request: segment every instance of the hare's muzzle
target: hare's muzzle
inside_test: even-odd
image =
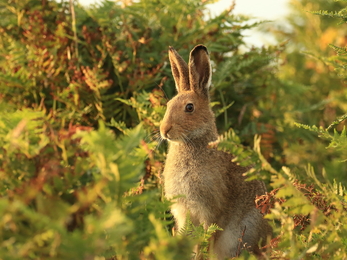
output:
[[[163,139],[167,139],[170,140],[170,136],[169,133],[172,128],[172,127],[173,126],[169,125],[162,124],[160,127],[160,132],[161,136]]]

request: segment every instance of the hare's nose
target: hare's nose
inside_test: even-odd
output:
[[[165,127],[161,128],[161,134],[164,139],[170,139],[169,133],[172,128],[172,126],[170,126],[166,128]]]

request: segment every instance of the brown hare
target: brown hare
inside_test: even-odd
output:
[[[205,228],[214,223],[224,230],[215,233],[211,241],[212,249],[218,260],[236,256],[239,249],[240,238],[247,249],[260,256],[261,252],[258,246],[260,242],[264,245],[273,230],[255,206],[255,196],[265,194],[265,185],[260,181],[245,181],[243,174],[249,169],[240,166],[232,162],[233,156],[222,151],[208,147],[209,143],[217,140],[217,132],[214,115],[210,107],[209,88],[211,84],[211,66],[208,52],[206,46],[198,45],[191,51],[188,65],[171,46],[169,50],[169,58],[178,94],[167,103],[167,110],[160,126],[160,136],[170,142],[164,172],[164,182],[165,196],[170,199],[176,197],[172,206],[171,210],[176,222],[178,230],[184,227],[188,213],[194,226],[202,224]]]

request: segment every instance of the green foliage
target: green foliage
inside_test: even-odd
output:
[[[295,177],[288,168],[282,168],[282,174],[275,175],[273,181],[276,186],[281,187],[275,196],[280,203],[276,202],[274,207],[268,217],[276,221],[280,220],[281,224],[280,230],[281,234],[280,242],[278,246],[287,249],[277,253],[278,257],[293,259],[315,259],[319,258],[323,259],[327,258],[342,259],[346,258],[347,249],[344,240],[347,230],[344,224],[346,217],[347,195],[341,191],[337,191],[336,187],[342,184],[337,185],[323,184],[317,178],[312,167],[309,167],[305,170],[310,181],[314,181],[317,189],[307,188],[306,186],[295,184]],[[300,231],[298,231],[298,227],[301,227]]]
[[[314,86],[320,86],[325,79],[330,81],[329,87],[333,86],[334,90],[330,90],[325,102],[319,105],[325,108],[325,118],[320,116],[319,127],[308,124],[295,123],[296,126],[319,137],[321,139],[313,139],[317,148],[317,143],[326,147],[325,151],[312,150],[317,153],[321,151],[324,159],[321,170],[321,174],[317,174],[315,168],[309,164],[305,170],[305,183],[311,183],[310,188],[305,184],[298,183],[296,179],[303,175],[300,171],[283,167],[282,173],[273,175],[273,186],[278,188],[274,208],[268,218],[281,221],[281,240],[279,244],[280,249],[287,247],[291,249],[278,252],[278,257],[287,257],[291,259],[325,259],[329,258],[340,259],[345,259],[347,250],[344,237],[347,231],[345,226],[347,206],[347,197],[345,191],[345,168],[344,163],[346,159],[346,133],[345,126],[346,114],[336,119],[327,114],[328,109],[334,108],[334,113],[345,106],[345,100],[341,96],[344,92],[339,82],[336,86],[332,83],[337,77],[329,72],[327,67],[326,71],[317,69],[318,66],[311,63],[301,72],[308,73],[308,67],[316,66],[316,71],[312,76],[316,77],[316,82],[309,82]],[[340,78],[344,78],[343,64],[344,48],[335,47],[333,48],[341,58],[338,62],[335,56],[326,59],[327,52],[317,51],[318,47],[325,48],[321,46],[308,45],[309,34],[300,42],[306,46],[305,54],[309,53],[309,56],[299,58],[307,64],[311,62],[309,58],[314,57],[317,63],[323,63],[335,66]],[[319,23],[317,19],[306,16],[308,20],[320,28],[322,35],[317,35],[318,40],[325,42],[327,46],[330,42],[326,42],[328,36],[336,34],[336,30],[324,23]],[[328,11],[310,12],[325,17],[344,18],[345,8],[340,11],[326,12]],[[301,7],[324,7],[335,4],[325,1],[319,1],[314,5],[307,3],[310,1],[300,1]],[[308,23],[294,29],[299,35],[306,32]],[[324,89],[320,89],[319,95],[325,96]],[[294,65],[296,61],[290,60],[290,66]],[[301,231],[297,232],[297,227],[301,227]],[[311,77],[305,77],[306,81]],[[328,77],[323,79],[323,75]]]
[[[233,109],[233,97],[226,86],[238,83],[238,92],[243,93],[248,88],[256,88],[259,79],[268,77],[261,72],[272,60],[272,49],[253,49],[246,53],[238,52],[243,42],[241,32],[258,24],[247,23],[247,18],[233,15],[231,9],[214,18],[204,19],[207,2],[193,1],[139,1],[129,4],[105,1],[97,5],[85,8],[62,1],[27,1],[0,1],[0,11],[3,18],[0,23],[0,86],[2,103],[0,109],[1,174],[0,201],[1,220],[0,231],[0,255],[5,259],[137,259],[189,259],[195,239],[185,236],[172,237],[169,231],[172,222],[167,213],[170,204],[162,196],[160,175],[164,158],[162,148],[154,150],[157,142],[146,139],[147,133],[157,129],[165,110],[165,95],[172,97],[174,93],[173,82],[167,60],[167,48],[171,44],[187,58],[190,48],[198,43],[205,43],[211,52],[215,68],[222,68],[216,74],[215,96],[220,98],[215,107],[219,112],[218,124],[228,128],[230,124],[229,109],[240,110],[243,97]],[[217,228],[213,226],[205,232],[194,231],[194,237],[202,243],[201,251],[207,255],[208,238]]]
[[[186,238],[173,238],[165,231],[167,202],[158,201],[158,191],[143,193],[136,196],[129,191],[138,186],[138,182],[142,175],[147,152],[144,146],[139,145],[145,134],[141,125],[127,131],[125,135],[117,137],[99,121],[99,130],[93,130],[80,127],[69,129],[69,133],[49,133],[47,129],[53,127],[43,113],[27,111],[15,111],[1,119],[2,129],[12,129],[7,133],[1,134],[2,148],[1,156],[3,165],[0,209],[2,218],[1,227],[1,256],[5,259],[63,259],[67,258],[80,259],[101,256],[110,257],[116,254],[119,258],[136,259],[141,251],[149,255],[161,248],[162,255],[174,253],[169,248],[181,244],[175,252],[177,259],[183,259],[192,249]],[[163,249],[160,245],[165,242],[167,246]]]
[[[178,234],[181,236],[189,237],[190,240],[194,242],[197,246],[196,247],[198,250],[193,253],[193,259],[214,259],[215,257],[213,256],[211,251],[209,251],[210,243],[210,239],[217,231],[221,230],[223,230],[216,225],[217,224],[211,224],[206,230],[202,225],[196,226],[193,224],[188,215],[185,225],[183,229],[179,230]]]
[[[340,133],[335,129],[333,134],[329,132],[329,129],[335,124],[339,124],[337,123],[346,120],[346,116],[344,116],[339,119],[338,119],[326,129],[324,129],[321,127],[319,128],[315,126],[309,126],[301,124],[296,124],[297,126],[316,133],[320,137],[325,139],[329,141],[329,146],[328,144],[327,148],[331,148],[339,152],[339,156],[343,162],[347,160],[346,156],[347,156],[345,152],[347,147],[347,138],[345,125]]]
[[[344,80],[346,80],[347,79],[346,68],[347,61],[345,56],[347,55],[347,52],[345,47],[340,47],[334,44],[329,44],[329,47],[335,51],[336,55],[331,56],[328,58],[324,57],[323,59],[327,64],[332,65],[335,69],[336,73]],[[313,12],[314,14],[322,16],[326,16],[330,18],[334,18],[340,20],[339,25],[345,24],[347,20],[346,7],[345,7],[340,10],[335,12],[331,11],[322,10]]]

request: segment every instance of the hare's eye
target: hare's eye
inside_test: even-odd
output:
[[[187,104],[185,108],[185,112],[193,112],[194,110],[194,105],[192,103],[188,103],[190,104]]]

